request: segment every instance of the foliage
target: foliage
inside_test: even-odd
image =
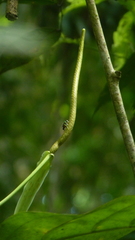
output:
[[[23,3],[28,4],[54,4],[59,3],[59,0],[33,0],[35,1],[31,0],[20,0],[19,3],[21,3],[25,4]],[[0,3],[5,2],[2,0],[0,0]],[[6,3],[6,0],[5,1]]]
[[[1,29],[2,34],[1,43],[0,43],[2,47],[1,50],[0,57],[1,55],[0,62],[0,73],[3,73],[8,70],[20,66],[29,62],[30,61],[35,57],[39,56],[43,52],[47,54],[49,49],[55,41],[59,38],[60,32],[53,29],[41,28],[43,29],[34,29],[33,31],[28,28],[21,26],[17,27],[13,25],[14,26],[11,25],[5,29]]]
[[[114,114],[105,80],[104,72],[89,20],[85,1],[80,0],[72,1],[40,0],[36,1],[22,0],[18,2],[27,4],[19,4],[19,18],[17,22],[10,23],[4,16],[5,4],[0,1],[2,7],[0,25],[1,36],[0,45],[0,70],[1,74],[0,85],[0,133],[0,183],[1,199],[7,195],[31,172],[43,151],[48,149],[61,133],[63,121],[67,119],[69,110],[69,98],[73,73],[77,55],[78,41],[82,27],[86,28],[87,33],[79,93],[77,117],[76,124],[72,136],[56,155],[50,172],[42,188],[35,199],[30,211],[40,210],[44,212],[33,212],[21,213],[11,216],[21,193],[13,197],[7,204],[1,206],[0,214],[1,218],[0,239],[40,239],[56,239],[67,238],[82,239],[118,239],[134,230],[134,196],[120,196],[125,195],[134,195],[134,179],[128,162],[119,128]],[[134,26],[135,19],[134,15],[135,1],[115,0],[96,1],[104,32],[115,67],[123,72],[120,84],[123,97],[133,133],[135,132],[133,107],[135,103],[134,76],[135,41]],[[100,208],[95,208],[103,204]]]
[[[114,58],[114,65],[116,69],[121,69],[121,68],[125,63],[127,58],[128,59],[134,52],[134,17],[133,13],[129,11],[123,16],[119,23],[119,25],[116,32],[114,32],[114,42],[112,52],[113,50]],[[116,57],[116,62],[115,60]]]
[[[126,197],[122,197],[118,199],[112,201],[97,209],[92,212],[80,215],[64,215],[52,213],[21,213],[11,217],[4,222],[1,226],[0,230],[2,239],[7,239],[7,238],[19,240],[28,238],[34,240],[47,239],[45,240],[56,239],[82,239],[87,240],[88,238],[93,240],[102,239],[108,240],[106,239],[114,240],[134,230],[135,228],[134,218],[135,210],[134,206],[135,204],[135,196],[130,196]]]

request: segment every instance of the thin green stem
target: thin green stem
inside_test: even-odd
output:
[[[128,154],[132,168],[134,174],[135,176],[135,147],[134,140],[132,135],[127,117],[122,98],[121,93],[119,88],[119,84],[120,72],[115,71],[112,64],[107,46],[103,32],[100,21],[95,2],[94,0],[86,0],[87,5],[90,17],[91,23],[94,33],[96,41],[100,51],[101,56],[105,71],[108,84],[111,96],[115,111],[119,124],[123,138]]]
[[[28,177],[14,190],[6,197],[1,201],[0,202],[0,206],[2,205],[6,202],[20,190],[33,176],[43,167],[45,163],[50,157],[51,156],[53,156],[53,154],[51,154],[48,150],[48,154],[43,160],[43,161],[38,164],[38,165]]]
[[[82,29],[82,33],[80,41],[79,50],[78,55],[77,62],[73,79],[73,82],[71,96],[71,104],[70,111],[69,122],[68,126],[64,131],[61,137],[51,146],[50,151],[51,153],[55,153],[58,149],[66,140],[70,134],[74,126],[75,121],[76,117],[77,101],[77,97],[78,89],[79,79],[81,68],[83,56],[84,41],[85,37],[85,29]]]

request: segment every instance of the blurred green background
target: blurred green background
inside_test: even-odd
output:
[[[117,197],[124,195],[129,195],[135,193],[133,172],[130,165],[119,128],[112,104],[108,96],[102,99],[100,95],[106,83],[105,76],[101,60],[93,34],[88,16],[88,12],[86,6],[80,7],[63,14],[69,2],[65,1],[59,1],[53,4],[36,4],[36,0],[34,4],[19,4],[19,19],[15,22],[10,22],[5,19],[5,3],[1,3],[0,14],[0,29],[1,35],[0,46],[0,70],[1,74],[0,79],[0,198],[2,199],[12,191],[35,167],[43,151],[48,150],[57,138],[61,135],[63,122],[68,118],[72,80],[77,56],[78,45],[73,43],[72,39],[79,39],[82,28],[86,28],[87,33],[86,37],[84,55],[79,87],[77,117],[75,126],[71,136],[55,155],[51,170],[45,182],[36,197],[30,209],[32,211],[47,211],[59,213],[83,213],[91,210]],[[113,33],[117,28],[120,20],[127,11],[118,1],[108,0],[98,4],[98,9],[107,43],[111,54],[112,53]],[[132,79],[124,78],[125,74],[121,80],[120,85],[124,85],[122,88],[122,94],[127,113],[130,120],[132,119],[132,129],[134,134],[134,122],[132,118],[134,113],[133,106],[135,100],[134,89],[134,74],[132,74]],[[0,220],[2,221],[9,216],[13,214],[14,209],[21,193],[21,191],[0,208]],[[71,43],[65,42],[53,46],[59,38],[61,31],[67,38],[71,39]],[[100,105],[102,105],[95,114],[95,109]]]

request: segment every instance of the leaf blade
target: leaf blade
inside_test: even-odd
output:
[[[1,224],[0,230],[1,234],[2,240],[10,239],[11,240],[23,240],[27,239],[32,240],[58,240],[65,239],[82,240],[80,239],[89,240],[97,240],[101,239],[108,240],[116,240],[134,230],[135,230],[135,196],[125,196],[114,200],[89,213],[84,214],[80,215],[67,215],[51,213],[29,213],[31,212],[24,213],[20,213],[11,217]]]
[[[32,203],[35,197],[35,196],[42,185],[50,169],[53,156],[49,151],[45,151],[42,155],[39,163],[43,161],[44,161],[44,165],[39,170],[28,182],[25,186],[22,194],[19,200],[15,209],[15,214],[21,211],[27,211]]]

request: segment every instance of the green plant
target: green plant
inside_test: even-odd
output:
[[[50,167],[53,155],[58,149],[61,144],[66,140],[73,128],[76,114],[76,107],[77,89],[81,65],[85,30],[83,30],[78,60],[73,82],[73,88],[71,96],[71,109],[69,123],[64,130],[62,137],[60,137],[50,149],[50,151],[44,153],[36,169],[23,183],[28,182],[25,188],[20,201],[15,211],[16,214],[12,216],[1,224],[0,229],[1,234],[0,239],[38,239],[108,239],[112,240],[120,238],[135,230],[134,219],[134,207],[135,201],[134,196],[125,196],[117,198],[90,212],[76,215],[70,214],[59,214],[43,212],[20,212],[23,211],[27,211],[31,203],[35,196],[35,191],[37,192]],[[133,62],[134,54],[133,45],[131,49],[127,51],[127,46],[130,44],[134,44],[134,36],[133,32],[134,22],[134,14],[135,5],[134,1],[119,1],[119,3],[125,6],[128,10],[121,19],[117,30],[114,34],[114,42],[112,48],[112,56],[114,53],[114,65],[116,65],[116,70],[114,70],[109,54],[94,0],[78,1],[78,0],[68,1],[69,5],[65,6],[61,14],[60,11],[59,18],[61,22],[62,15],[68,15],[72,10],[86,7],[86,2],[90,16],[90,20],[101,55],[107,81],[115,111],[120,127],[131,164],[133,172],[134,174],[135,156],[135,152],[134,141],[131,133],[119,87],[119,81],[123,73],[127,67],[129,61]],[[40,43],[38,46],[37,41],[33,43],[30,53],[25,56],[21,57],[17,54],[9,54],[8,50],[2,59],[1,57],[2,64],[2,73],[15,66],[21,65],[27,62],[41,54],[45,49],[48,44],[42,45],[42,37],[40,37]],[[53,45],[52,49],[55,49],[63,43],[77,43],[78,40],[65,37],[65,36],[62,32],[59,40]],[[95,112],[105,103],[108,102],[108,89],[105,87],[99,99]],[[31,184],[34,185],[34,192],[32,196],[31,195]],[[36,187],[35,183],[40,176],[42,177]],[[3,201],[1,201],[1,204],[10,199],[11,195]],[[6,64],[8,59],[10,63],[12,58],[13,64]],[[75,154],[72,148],[70,156]],[[86,157],[83,151],[82,154],[83,159]],[[98,3],[103,2],[99,0],[95,2]],[[50,37],[47,31],[45,35]],[[84,150],[86,146],[87,140],[86,138]],[[49,46],[52,45],[50,40],[49,40]],[[31,53],[34,49],[34,56]],[[123,33],[124,38],[120,38]],[[43,171],[43,167],[45,167],[45,172]],[[42,170],[43,176],[41,176],[41,171]],[[133,120],[134,118],[134,114],[132,114]],[[26,201],[27,195],[28,197],[28,201]],[[29,197],[27,192],[30,192]],[[130,65],[130,72],[131,70],[131,63]],[[39,36],[39,34],[34,36]]]

